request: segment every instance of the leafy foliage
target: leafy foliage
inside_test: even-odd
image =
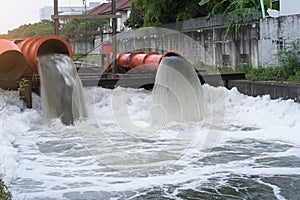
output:
[[[254,68],[251,70],[246,74],[246,78],[250,80],[263,81],[278,81],[285,82],[290,80],[294,75],[293,73],[290,73],[290,71],[283,67],[278,67],[274,68],[270,67],[265,68],[261,67],[257,67],[259,68]]]
[[[206,6],[210,4],[214,5],[210,11],[208,15],[208,19],[209,18],[213,15],[219,14],[223,14],[223,15],[227,14],[231,16],[238,17],[242,22],[242,20],[250,17],[254,17],[260,15],[260,0],[221,0],[223,1],[215,0],[201,0],[199,3],[200,6]],[[269,2],[268,0],[264,0],[264,5],[269,8]]]
[[[264,67],[253,68],[250,64],[246,63],[241,64],[236,67],[237,71],[246,73],[246,78],[250,80],[265,81],[276,81],[287,82],[285,81],[300,83],[300,46],[298,41],[294,41],[288,44],[286,48],[281,51],[276,55],[280,65],[279,67],[272,67],[262,68]]]
[[[37,23],[23,25],[13,30],[9,31],[8,32],[7,37],[12,38],[23,38],[30,37],[38,35],[42,36],[45,35],[52,35],[54,32],[53,25],[53,21],[47,20],[43,20]]]
[[[142,11],[137,16],[135,12],[132,12],[130,16],[130,20],[135,22],[140,20],[139,19],[143,16],[144,21],[143,26],[149,27],[150,26],[162,26],[160,25],[186,20],[197,17],[206,16],[208,12],[210,7],[200,7],[198,3],[199,0],[134,0],[135,9]]]
[[[134,1],[133,2],[130,9],[131,11],[129,18],[125,21],[124,25],[130,28],[136,29],[137,28],[143,27],[144,22],[144,18],[145,12],[144,8],[140,7],[136,7]]]
[[[87,33],[91,31],[97,31],[100,27],[103,28],[104,28],[107,23],[107,21],[102,19],[72,19],[67,22],[68,23],[63,24],[61,30],[62,34],[65,33],[76,33],[72,35],[69,34],[64,36],[67,39],[77,39],[79,40],[83,38],[88,40],[90,42],[94,41],[94,37],[92,36],[87,37],[89,38],[85,38],[84,32],[85,33]],[[82,34],[77,34],[80,33]]]
[[[237,23],[244,22],[244,20],[254,19],[260,16],[261,11],[260,0],[221,0],[223,1],[215,0],[200,0],[199,5],[203,7],[210,5],[214,5],[210,11],[207,16],[207,20],[208,20],[214,15],[218,15],[218,14],[231,16],[233,18],[227,24],[225,33],[224,38],[224,40],[227,40],[230,32],[234,29],[234,25],[237,21]],[[269,7],[269,0],[264,0],[264,3],[265,7]]]
[[[295,71],[300,69],[300,47],[299,40],[295,40],[297,41],[293,41],[286,46],[287,47],[280,51],[279,51],[277,55],[276,55],[281,66],[282,66],[290,70],[291,71]]]
[[[25,38],[35,36],[53,35],[54,33],[54,25],[52,20],[43,20],[37,23],[23,25],[11,31],[10,32],[9,30],[7,35],[1,35],[1,37],[16,38]],[[68,23],[63,24],[61,29],[59,30],[62,32],[66,32],[70,33],[74,32],[77,33],[72,36],[76,39],[84,37],[83,34],[82,35],[78,34],[78,33],[83,33],[91,31],[96,31],[100,27],[104,27],[107,23],[108,22],[102,19],[91,19],[85,20],[73,19],[66,22]],[[68,39],[71,38],[69,35],[65,35],[64,38]],[[91,37],[87,38],[91,41],[94,39],[92,35]]]
[[[11,200],[12,198],[11,194],[8,189],[7,187],[3,182],[1,178],[0,179],[0,200]]]

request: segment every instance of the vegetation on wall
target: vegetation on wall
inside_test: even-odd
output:
[[[298,40],[290,43],[283,50],[279,51],[276,56],[278,60],[279,66],[277,67],[268,67],[264,68],[264,67],[253,68],[250,64],[246,63],[241,64],[237,66],[236,71],[243,72],[245,73],[248,80],[263,81],[272,81],[289,82],[300,83],[300,45]]]
[[[127,25],[131,28],[147,27],[152,26],[157,27],[165,24],[187,20],[193,18],[206,16],[213,6],[213,3],[208,3],[207,6],[201,7],[199,5],[199,0],[134,0],[131,9],[131,13],[127,23]]]
[[[234,30],[236,24],[253,19],[261,18],[261,7],[260,0],[200,0],[202,1],[196,0],[149,0],[134,0],[131,9],[131,13],[129,18],[126,22],[125,25],[131,28],[149,27],[152,26],[156,27],[171,23],[178,22],[176,23],[186,20],[199,17],[207,17],[208,21],[213,15],[228,15],[232,17],[232,20],[229,20],[226,26],[226,32],[225,30],[224,40],[227,40],[230,32]],[[264,0],[265,9],[270,6],[269,0]]]
[[[261,11],[260,0],[220,0],[222,1],[216,0],[201,0],[199,3],[200,6],[208,6],[209,3],[214,5],[208,14],[208,19],[212,16],[218,14],[229,15],[235,17],[237,17],[240,21],[244,21],[242,20],[262,15],[261,14]],[[270,7],[269,0],[264,0],[264,4],[266,8]]]
[[[227,40],[229,36],[229,33],[233,31],[235,26],[239,24],[239,23],[243,23],[245,20],[250,21],[248,20],[260,18],[261,14],[261,7],[260,0],[221,0],[223,1],[215,0],[201,0],[198,4],[202,7],[206,7],[210,4],[214,5],[210,11],[208,12],[207,19],[208,20],[214,15],[228,15],[232,17],[232,19],[227,22],[226,29],[224,37],[224,40]],[[264,4],[265,8],[269,8],[270,4],[269,0],[264,0]]]

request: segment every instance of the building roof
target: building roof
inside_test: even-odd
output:
[[[111,13],[112,9],[111,7],[111,3],[103,3],[88,11],[87,12],[88,15],[96,15],[107,14]],[[130,9],[131,5],[133,1],[134,0],[116,0],[116,9],[117,11],[126,10]]]
[[[97,15],[103,14],[104,10],[108,9],[106,8],[111,8],[111,3],[104,3],[100,4],[101,5],[95,7],[92,9],[88,11],[87,12],[88,15],[95,15],[99,14]]]

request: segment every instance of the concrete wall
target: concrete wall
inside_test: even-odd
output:
[[[86,42],[81,42],[69,41],[69,43],[71,46],[73,54],[84,54],[93,50],[94,48],[95,47],[91,44]]]
[[[300,102],[300,85],[296,84],[292,84],[273,82],[252,81],[242,80],[228,80],[227,84],[227,88],[230,89],[234,87],[236,87],[239,91],[240,92],[247,95],[253,96],[270,95],[271,100],[272,99],[276,99],[280,98],[285,99],[291,99],[297,102]]]
[[[214,17],[208,21],[204,18],[199,18],[186,21],[180,24],[170,24],[165,26],[166,29],[158,30],[146,28],[138,31],[130,31],[121,33],[117,35],[118,49],[118,53],[133,51],[157,51],[161,53],[166,50],[172,49],[180,51],[189,58],[189,60],[195,63],[202,63],[206,65],[222,68],[226,67],[233,68],[241,63],[249,63],[255,66],[262,66],[266,67],[278,65],[276,55],[278,51],[286,47],[291,41],[300,40],[300,15],[292,15],[290,16],[282,16],[278,18],[267,18],[259,20],[251,19],[243,24],[236,26],[234,30],[229,34],[228,40],[224,41],[224,36],[227,21],[232,18],[222,16]],[[100,41],[95,41],[95,47],[99,46]]]
[[[288,16],[284,16],[277,18],[269,18],[261,19],[259,25],[260,28],[258,44],[259,52],[259,64],[266,67],[271,66],[277,66],[278,64],[276,57],[277,52],[284,48],[291,42],[300,39],[300,15],[292,15]]]
[[[300,1],[298,0],[280,0],[280,15],[289,15],[300,14]]]
[[[211,20],[208,23],[205,18],[192,19],[181,24],[172,24],[161,30],[153,29],[151,30],[146,28],[138,31],[130,31],[121,33],[117,35],[118,48],[118,53],[133,51],[145,51],[143,52],[156,51],[161,53],[167,50],[177,50],[183,53],[188,59],[194,63],[200,63],[211,66],[216,66],[220,68],[228,67],[229,68],[233,68],[240,63],[250,63],[256,67],[258,64],[258,48],[259,26],[258,22],[252,22],[241,25],[230,34],[228,40],[225,42],[223,37],[226,29],[225,25],[228,19],[223,17],[216,17]],[[96,41],[95,46],[98,46],[99,41]],[[179,28],[182,31],[174,31]]]

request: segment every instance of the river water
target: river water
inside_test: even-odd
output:
[[[113,90],[93,87],[83,89],[89,115],[88,119],[76,122],[75,125],[67,126],[61,123],[59,119],[54,119],[48,124],[44,122],[40,96],[33,95],[33,109],[26,109],[18,99],[17,93],[1,91],[0,109],[0,172],[13,194],[13,199],[164,199],[300,199],[300,105],[290,100],[270,100],[269,96],[251,97],[240,94],[236,89],[228,90],[222,87],[216,88],[204,84],[203,90],[208,103],[208,116],[198,123],[194,122],[166,122],[157,127],[151,124],[149,109],[151,98],[151,91],[140,89],[117,88]]]

